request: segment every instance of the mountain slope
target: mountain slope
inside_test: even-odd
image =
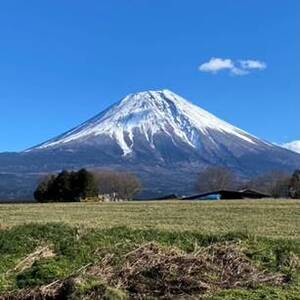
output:
[[[193,190],[196,175],[202,169],[211,165],[220,165],[230,167],[242,176],[249,177],[268,171],[277,169],[291,171],[300,166],[300,155],[257,138],[242,130],[223,121],[206,111],[168,90],[148,91],[129,95],[103,112],[75,128],[61,135],[21,153],[0,155],[0,172],[19,174],[20,172],[28,174],[55,171],[65,168],[77,168],[82,167],[124,169],[138,173],[143,179],[146,193],[153,192],[157,194],[168,192],[186,193]]]

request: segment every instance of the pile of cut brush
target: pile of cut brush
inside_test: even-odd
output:
[[[213,293],[219,290],[237,288],[252,289],[261,285],[280,286],[286,284],[288,280],[282,273],[271,273],[256,266],[244,253],[238,243],[222,243],[203,248],[188,254],[176,248],[167,248],[154,243],[149,243],[135,249],[120,259],[110,255],[105,256],[97,265],[89,265],[66,280],[58,280],[45,286],[6,295],[1,298],[6,300],[23,299],[143,299],[189,299],[193,297],[199,298]]]

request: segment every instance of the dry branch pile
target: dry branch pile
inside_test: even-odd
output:
[[[88,277],[96,278],[107,286],[123,290],[127,293],[129,299],[143,299],[147,297],[152,297],[162,299],[182,299],[194,296],[198,297],[221,289],[240,288],[254,288],[262,284],[275,285],[283,285],[287,279],[281,274],[272,274],[256,267],[246,256],[237,244],[229,243],[217,244],[201,249],[196,252],[188,254],[175,248],[166,248],[154,243],[149,243],[138,248],[124,256],[121,263],[116,264],[112,255],[107,256],[96,266],[89,266],[82,272],[78,272],[65,281],[57,281],[51,284],[31,290],[24,290],[17,294],[8,295],[0,299],[10,300],[21,299],[33,299],[37,300],[42,299],[48,300],[59,299],[74,299],[66,295],[72,295],[76,289],[76,284],[83,281]],[[80,299],[105,299],[103,289],[99,289],[98,294],[94,290]]]
[[[282,285],[286,280],[284,276],[280,274],[271,274],[260,270],[250,261],[236,244],[218,244],[202,249],[196,253],[191,254],[187,254],[175,248],[170,249],[164,248],[154,243],[150,243],[141,247],[126,255],[125,260],[121,268],[113,268],[107,258],[103,260],[101,265],[90,269],[91,274],[105,278],[108,284],[127,290],[135,299],[134,294],[138,298],[145,296],[165,297],[167,298],[178,295],[199,295],[214,291],[221,289],[238,288],[253,288],[261,284],[278,285]]]

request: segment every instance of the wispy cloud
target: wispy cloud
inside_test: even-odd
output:
[[[241,68],[250,70],[259,69],[257,70],[262,70],[266,69],[267,66],[265,62],[260,61],[256,60],[241,60],[239,61]]]
[[[241,76],[249,74],[249,71],[245,69],[234,66],[230,71],[230,73],[234,75]]]
[[[267,67],[266,63],[258,60],[242,60],[234,61],[231,59],[227,58],[225,59],[212,57],[209,61],[204,63],[199,66],[199,71],[204,72],[212,73],[215,74],[221,71],[227,71],[231,74],[233,75],[240,76],[246,75],[255,70],[263,70]]]
[[[297,141],[294,141],[280,145],[283,147],[290,150],[295,152],[300,153],[300,140],[295,140]]]

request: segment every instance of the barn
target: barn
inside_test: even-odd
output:
[[[221,190],[204,193],[190,196],[186,197],[183,197],[182,200],[218,200],[249,199],[258,199],[267,198],[271,196],[264,194],[257,191],[248,189],[244,189],[244,190],[235,191],[229,190]]]

